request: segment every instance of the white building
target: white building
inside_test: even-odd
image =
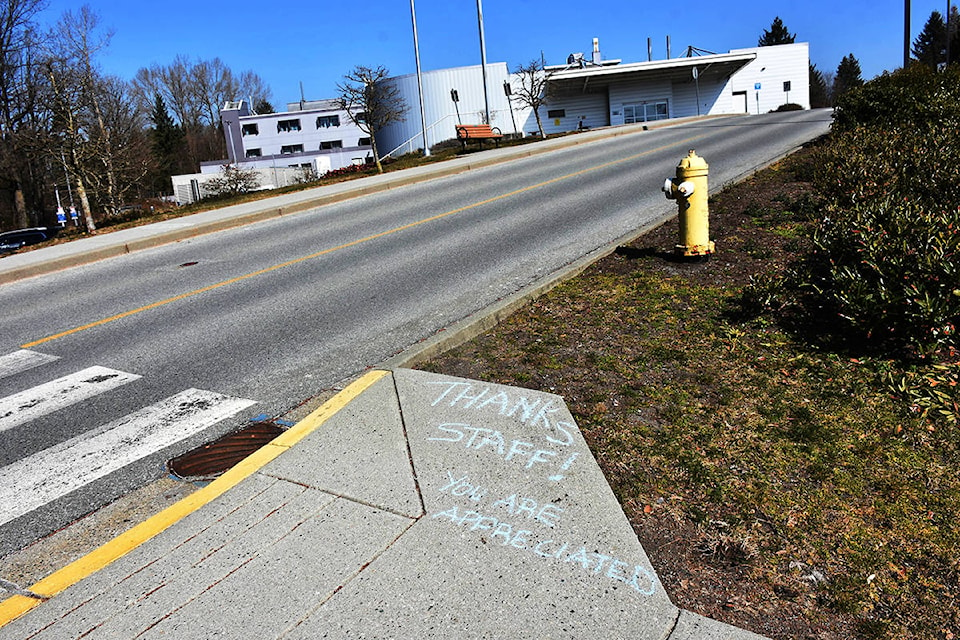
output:
[[[353,164],[362,164],[370,158],[371,146],[369,137],[349,119],[346,111],[338,108],[335,100],[325,100],[289,103],[287,112],[260,115],[251,113],[247,101],[227,102],[221,111],[221,120],[226,140],[228,158],[224,161],[207,162],[201,165],[201,173],[219,172],[222,165],[231,164],[245,169],[283,167],[311,168],[319,173]]]
[[[460,124],[479,124],[484,122],[486,109],[483,90],[483,74],[481,65],[470,66],[421,72],[428,148],[442,141],[456,138],[455,125]],[[404,121],[386,126],[377,136],[378,150],[381,154],[397,156],[424,147],[421,133],[420,106],[416,73],[391,78],[387,81],[395,86],[409,108]],[[512,79],[504,62],[486,64],[490,123],[506,134],[515,132],[510,106],[503,85]],[[522,132],[522,122],[518,118],[516,125]]]
[[[280,188],[352,164],[364,164],[373,160],[370,139],[333,100],[308,101],[289,103],[285,113],[252,114],[247,101],[226,102],[221,111],[221,116],[228,157],[222,160],[202,162],[199,173],[172,177],[174,193],[178,204],[190,204],[210,194],[210,189],[205,185],[227,165],[255,171],[260,189]]]
[[[547,66],[549,99],[539,114],[546,134],[701,115],[752,114],[768,112],[790,102],[809,110],[809,44],[803,43],[733,50],[727,53],[695,55],[692,46],[685,57],[631,63],[602,59],[598,40],[594,38],[592,55],[571,54],[564,65]],[[245,101],[228,102],[220,112],[229,158],[201,164],[199,174],[173,177],[175,195],[180,203],[189,203],[206,194],[203,183],[228,164],[257,171],[262,189],[278,187],[334,169],[373,161],[370,140],[332,100],[289,103],[285,113],[254,115]],[[520,77],[510,73],[505,62],[486,64],[486,97],[481,65],[428,71],[421,73],[427,147],[456,138],[455,125],[484,123],[488,104],[490,124],[506,135],[536,135],[537,124],[532,112],[507,96],[508,87],[520,87]],[[377,133],[378,152],[398,156],[424,147],[416,73],[389,79],[409,107],[405,118]]]
[[[809,44],[803,43],[733,50],[723,54],[694,55],[691,47],[689,56],[633,63],[602,59],[596,38],[592,55],[571,54],[566,65],[547,66],[550,98],[539,114],[546,134],[691,116],[770,112],[789,102],[809,110]],[[482,124],[484,103],[481,67],[477,66],[422,72],[428,146],[455,137],[455,123]],[[529,136],[538,132],[532,111],[516,103],[508,104],[503,84],[519,85],[519,77],[508,73],[505,63],[487,64],[487,94],[490,105],[490,124],[507,134],[518,131]],[[392,125],[378,134],[378,149],[397,155],[422,147],[419,101],[415,74],[390,79],[410,107],[404,122]],[[451,89],[458,91],[459,103],[452,101]]]

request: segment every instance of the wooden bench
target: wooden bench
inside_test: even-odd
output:
[[[486,124],[480,125],[457,125],[456,128],[457,137],[465,151],[468,141],[477,140],[481,149],[485,140],[494,140],[498,148],[499,142],[503,136],[499,128],[490,126]]]

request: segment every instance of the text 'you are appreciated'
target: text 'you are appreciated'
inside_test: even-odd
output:
[[[585,481],[598,482],[609,492],[603,477],[562,399],[549,394],[461,380],[449,379],[426,382],[435,393],[430,395],[433,421],[426,426],[426,444],[432,449],[432,459],[444,461],[420,480],[424,489],[436,496],[437,508],[428,507],[428,518],[451,527],[451,535],[476,536],[482,543],[567,568],[572,575],[625,585],[635,593],[650,597],[656,590],[658,581],[645,562],[620,556],[629,554],[629,550],[617,551],[602,548],[597,534],[591,539],[594,505],[590,492],[581,486]]]

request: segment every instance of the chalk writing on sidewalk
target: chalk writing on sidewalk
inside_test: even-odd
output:
[[[567,446],[573,444],[576,425],[567,419],[562,405],[555,404],[553,398],[548,396],[521,395],[513,390],[496,389],[492,387],[464,381],[434,381],[426,384],[442,387],[439,394],[430,405],[473,410],[479,412],[494,412],[501,416],[517,419],[521,423],[543,431],[547,441],[554,445]]]
[[[439,492],[468,499],[475,504],[469,507],[453,504],[441,511],[431,514],[431,519],[438,520],[488,538],[492,542],[546,561],[572,566],[590,576],[619,582],[627,585],[640,594],[650,596],[656,591],[656,580],[651,572],[642,565],[626,562],[616,556],[589,549],[587,545],[562,539],[559,530],[565,509],[554,503],[516,492],[505,495],[495,494],[481,483],[470,478],[468,474],[448,472]]]
[[[543,470],[548,473],[552,472],[548,479],[557,482],[564,478],[564,473],[569,470],[580,454],[576,452],[571,453],[558,451],[552,448],[539,448],[535,443],[517,439],[507,440],[500,431],[483,427],[478,427],[463,423],[444,423],[437,426],[437,432],[426,440],[431,441],[454,443],[464,448],[487,453],[498,457],[504,461],[521,466],[526,469]]]

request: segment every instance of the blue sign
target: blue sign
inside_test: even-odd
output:
[[[759,83],[755,83],[755,87],[754,85],[755,90],[760,90],[761,88],[761,83],[757,82]]]

